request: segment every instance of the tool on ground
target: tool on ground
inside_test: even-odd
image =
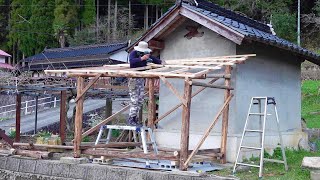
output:
[[[98,136],[95,142],[95,146],[96,145],[99,143],[104,130],[108,129],[108,131],[107,138],[105,143],[108,144],[111,138],[112,132],[112,130],[131,130],[133,133],[133,137],[135,142],[138,142],[137,137],[137,133],[140,133],[141,141],[143,150],[146,155],[148,152],[148,145],[152,145],[153,149],[155,154],[158,154],[158,149],[156,144],[155,139],[153,132],[154,131],[150,128],[145,126],[140,127],[134,126],[130,126],[110,125],[103,125],[105,126],[101,126],[99,132]],[[147,158],[146,164],[146,168],[150,168],[150,163],[148,159]],[[150,138],[150,142],[147,142],[147,133],[149,133]]]
[[[283,146],[283,142],[280,127],[278,115],[275,98],[273,97],[252,97],[247,116],[245,124],[240,143],[236,158],[233,170],[234,174],[238,165],[254,167],[259,167],[259,178],[263,177],[262,176],[263,170],[263,162],[265,161],[279,163],[283,163],[286,171],[288,170],[285,152]],[[270,120],[272,115],[276,115],[275,116],[277,127],[277,129],[280,141],[281,148],[283,160],[270,159],[264,158],[264,150],[266,122],[268,120]],[[259,165],[245,163],[239,162],[239,158],[240,152],[244,149],[255,150],[260,151],[260,158]],[[247,134],[248,133],[259,133],[260,137],[260,147],[255,147],[243,145],[243,141]],[[252,121],[257,120],[252,117],[258,117],[260,129],[248,129],[249,119],[252,124]],[[274,114],[271,114],[272,109],[267,107],[273,106],[273,110]],[[253,110],[258,108],[260,112],[253,112]]]

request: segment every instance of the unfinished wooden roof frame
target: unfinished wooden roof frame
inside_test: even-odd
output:
[[[219,157],[222,163],[226,163],[226,149],[228,124],[229,104],[233,96],[231,84],[231,71],[233,65],[243,63],[250,57],[255,56],[255,54],[248,54],[246,55],[239,55],[188,59],[166,60],[166,65],[151,64],[145,67],[134,68],[130,68],[129,64],[111,65],[106,65],[101,67],[61,70],[46,70],[45,74],[65,73],[69,76],[77,78],[77,90],[74,141],[73,149],[75,158],[80,157],[81,153],[86,154],[104,156],[116,158],[142,158],[157,159],[174,160],[179,161],[179,166],[180,170],[187,170],[189,164],[194,156],[199,152],[205,151],[199,150],[212,129],[218,121],[222,114],[222,124],[221,145],[220,149],[205,150],[206,154],[210,155],[212,159]],[[137,153],[124,153],[93,148],[82,150],[81,139],[98,130],[102,126],[110,122],[119,114],[129,109],[129,104],[87,131],[82,134],[82,127],[83,105],[84,97],[89,88],[101,77],[137,77],[148,78],[148,92],[145,94],[149,94],[148,111],[148,126],[154,128],[157,123],[182,106],[182,122],[180,148],[179,153],[168,155],[163,154],[155,155],[152,153],[147,154]],[[207,129],[193,151],[189,151],[189,136],[191,99],[208,87],[213,88],[225,89],[224,98],[224,103],[215,116],[213,121]],[[156,109],[154,80],[160,78],[163,82],[181,102],[170,110],[156,119]],[[169,78],[179,78],[184,80],[184,92],[183,96],[167,79]],[[224,85],[214,85],[213,83],[222,78],[224,79]],[[84,78],[91,77],[91,81],[84,88]],[[207,79],[212,78],[208,83],[199,82],[197,79]],[[216,74],[212,74],[217,70],[224,68],[224,73]],[[192,86],[202,86],[193,93],[192,92]],[[119,147],[131,146],[127,144],[119,143]]]

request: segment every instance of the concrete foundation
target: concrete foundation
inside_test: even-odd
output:
[[[157,180],[218,180],[233,179],[231,178],[226,178],[207,175],[200,176],[199,174],[192,174],[185,172],[180,172],[179,174],[172,172],[163,172],[130,168],[121,167],[105,165],[91,164],[67,164],[54,160],[36,160],[26,159],[11,157],[0,157],[0,179],[3,180],[81,180],[79,179],[88,180]]]

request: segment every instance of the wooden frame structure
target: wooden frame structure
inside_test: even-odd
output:
[[[209,152],[211,157],[219,157],[222,163],[226,163],[226,149],[228,129],[229,104],[233,96],[231,84],[231,70],[233,65],[242,63],[250,57],[256,54],[249,54],[247,55],[239,55],[229,56],[211,57],[192,59],[166,60],[166,65],[149,64],[145,67],[130,68],[129,64],[113,65],[106,65],[102,67],[87,68],[64,70],[46,70],[45,74],[65,73],[69,76],[77,78],[77,89],[75,127],[73,149],[75,158],[80,157],[81,153],[95,155],[122,158],[126,158],[130,157],[139,158],[178,160],[180,170],[187,170],[188,165],[196,154],[204,151]],[[177,109],[182,106],[182,122],[180,148],[179,152],[174,155],[166,155],[162,154],[158,155],[137,153],[123,154],[119,152],[97,149],[87,149],[81,152],[81,139],[86,136],[97,130],[103,125],[113,120],[115,116],[129,109],[129,105],[124,107],[120,110],[87,131],[82,133],[83,100],[86,93],[89,89],[100,77],[119,77],[142,78],[148,78],[149,82],[148,86],[149,102],[148,121],[147,126],[152,127],[168,115]],[[203,135],[201,139],[193,151],[189,151],[190,108],[192,98],[208,87],[213,88],[225,89],[224,100],[224,104],[219,110],[213,121]],[[161,79],[166,86],[180,99],[180,103],[165,114],[156,119],[155,112],[155,103],[153,82],[155,78]],[[200,148],[212,129],[218,121],[222,114],[222,124],[221,149],[204,150],[200,150]],[[184,80],[184,94],[180,94],[178,90],[173,87],[171,83],[167,80],[169,78],[179,78]],[[225,83],[223,86],[212,84],[220,78],[224,79]],[[92,77],[91,82],[84,88],[84,78]],[[195,92],[192,94],[192,86],[203,86]],[[208,83],[199,82],[199,79],[207,79],[212,78]],[[219,74],[214,72],[218,70]]]

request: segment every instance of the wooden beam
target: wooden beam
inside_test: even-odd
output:
[[[234,95],[230,95],[221,108],[218,113],[215,117],[214,120],[208,128],[205,133],[201,138],[201,139],[187,159],[182,166],[187,167],[190,161],[193,157],[198,151],[201,146],[209,135],[210,132],[215,125],[217,123],[220,116],[224,110],[231,100],[231,99],[233,96]]]
[[[192,85],[195,86],[199,86],[212,88],[225,89],[231,91],[229,90],[233,90],[233,88],[229,86],[214,85],[206,83],[194,81],[192,81]]]
[[[62,144],[65,142],[66,134],[66,119],[67,121],[66,116],[67,115],[66,108],[67,101],[66,97],[67,93],[64,89],[64,91],[61,91],[60,100],[60,129],[59,134],[60,132],[60,137]]]
[[[150,153],[146,154],[142,152],[128,153],[119,152],[115,151],[111,151],[100,149],[87,149],[82,151],[82,154],[84,154],[98,156],[104,156],[114,158],[135,158],[152,159],[156,159],[171,160],[175,161],[178,160],[178,156],[163,154],[158,154],[158,155],[152,152],[153,153]]]
[[[183,5],[180,9],[180,14],[196,22],[221,35],[239,45],[241,45],[242,42],[244,38],[244,35],[228,27],[223,24],[208,17],[194,10],[192,10],[184,6]]]
[[[209,78],[223,78],[230,79],[231,78],[231,74],[207,74],[206,77]]]
[[[13,145],[13,140],[11,139],[6,135],[4,130],[0,129],[0,140],[1,138],[6,142],[12,147]]]
[[[77,97],[80,97],[76,104],[76,109],[75,122],[74,141],[74,157],[79,159],[81,151],[80,150],[80,144],[82,140],[82,124],[83,112],[83,108],[84,96],[81,95],[81,92],[83,92],[84,82],[84,78],[82,77],[78,77],[77,80]]]
[[[179,169],[182,170],[186,171],[188,167],[184,165],[186,161],[188,156],[189,144],[189,135],[190,117],[191,99],[192,87],[190,84],[191,79],[186,78],[184,84],[184,99],[186,100],[186,104],[183,105],[182,116],[181,138],[180,145],[180,164]]]
[[[160,78],[171,91],[176,95],[185,106],[187,106],[187,100],[186,102],[185,98],[183,98],[177,90],[177,89],[173,87],[173,86],[165,77],[161,76],[160,77]]]
[[[181,103],[177,105],[163,115],[161,116],[156,120],[155,121],[154,123],[156,124],[157,123],[164,118],[173,112],[181,106],[184,104]],[[203,87],[199,88],[193,95],[192,93],[192,98],[201,92],[205,89],[206,89],[206,87]],[[215,78],[208,82],[208,84],[211,84],[218,80],[220,78]]]
[[[155,80],[154,78],[150,78],[148,79],[149,93],[148,110],[148,124],[147,122],[148,127],[149,127],[153,128],[154,126],[154,122],[156,118],[156,101],[154,93],[155,95],[155,89],[154,84]]]
[[[221,135],[222,133],[221,140],[221,152],[223,155],[223,156],[220,162],[224,164],[226,163],[226,155],[227,143],[228,125],[229,109],[229,105],[227,105],[223,113],[222,124],[222,128]],[[225,102],[230,96],[230,89],[226,89],[225,91],[224,98]],[[225,69],[225,74],[231,74],[231,66],[226,66]],[[231,83],[231,80],[229,79],[225,79],[225,85],[226,87],[230,87]]]
[[[84,95],[89,89],[102,75],[102,73],[98,74],[93,78],[95,79],[92,79],[86,87],[82,90],[81,89],[81,93],[78,95],[77,96],[75,100],[76,103],[83,95],[84,97]]]
[[[21,94],[17,94],[16,97],[16,123],[15,128],[16,126],[16,131],[15,142],[19,142],[20,140],[20,134],[21,128],[20,130],[21,124]]]

